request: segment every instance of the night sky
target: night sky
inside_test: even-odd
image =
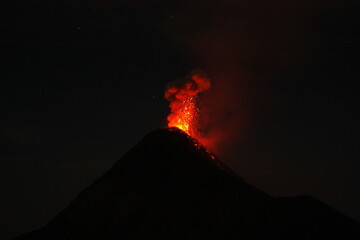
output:
[[[359,80],[360,76],[360,8],[356,1],[156,1],[98,1],[47,1],[41,4],[36,1],[10,1],[0,5],[0,89],[1,93],[0,124],[0,180],[1,184],[0,217],[0,238],[9,238],[41,227],[70,203],[78,193],[104,173],[148,132],[167,125],[168,103],[163,97],[165,87],[168,83],[184,76],[194,69],[203,69],[212,80],[212,88],[202,95],[203,132],[213,143],[215,153],[249,183],[274,196],[309,194],[360,222]]]

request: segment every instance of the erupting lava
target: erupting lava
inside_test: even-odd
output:
[[[171,112],[167,118],[168,122],[168,127],[176,127],[182,130],[188,134],[193,137],[197,137],[197,122],[199,117],[198,98],[198,94],[210,88],[210,81],[205,73],[198,71],[190,73],[186,78],[173,82],[168,85],[165,92],[165,98],[170,101],[170,108]]]

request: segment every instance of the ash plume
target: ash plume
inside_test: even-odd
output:
[[[186,49],[189,54],[189,60],[191,64],[205,70],[213,78],[212,87],[202,99],[201,124],[202,142],[226,161],[234,161],[238,158],[254,158],[241,150],[255,148],[257,144],[255,136],[264,123],[262,115],[267,113],[276,102],[276,97],[272,88],[271,78],[296,66],[310,64],[312,51],[310,46],[312,38],[310,33],[305,37],[309,25],[313,20],[315,11],[311,4],[294,1],[287,3],[279,1],[219,1],[213,0],[206,3],[202,1],[193,1],[190,8],[185,4],[173,14],[173,20],[166,27],[174,43]],[[231,165],[237,165],[233,162],[227,162]]]

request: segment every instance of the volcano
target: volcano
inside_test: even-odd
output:
[[[80,193],[74,201],[43,228],[16,238],[17,240],[42,239],[145,239],[149,238],[176,239],[285,239],[333,238],[344,239],[359,236],[359,224],[321,202],[309,196],[287,197],[274,197],[251,186],[229,169],[210,153],[196,140],[177,128],[164,128],[151,132],[119,160],[114,165],[111,169]]]

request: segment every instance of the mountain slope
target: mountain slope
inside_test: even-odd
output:
[[[284,198],[275,198],[250,186],[228,169],[196,141],[181,131],[174,128],[158,129],[149,134],[115,164],[111,169],[82,192],[78,196],[68,207],[43,228],[23,236],[17,239],[139,239],[144,237],[175,239],[199,239],[232,238],[252,239],[256,238],[267,239],[306,239],[310,237],[345,236],[358,233],[359,225],[352,220],[310,197]]]

